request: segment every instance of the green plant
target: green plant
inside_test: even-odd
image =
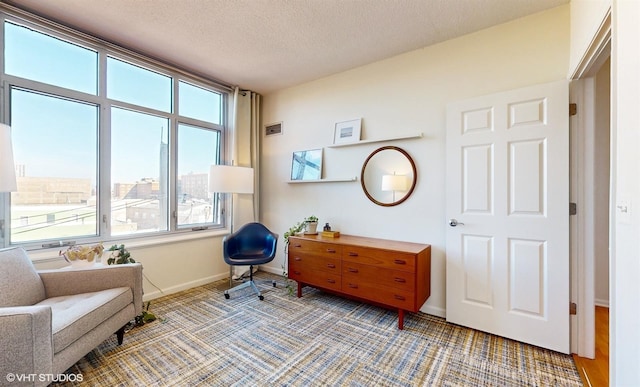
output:
[[[135,263],[135,260],[131,256],[129,252],[125,247],[123,243],[120,245],[114,245],[110,247],[107,251],[111,251],[112,252],[109,257],[107,261],[108,265],[116,264],[120,264]]]
[[[316,216],[312,215],[306,218],[305,218],[304,222],[307,223],[318,222],[318,218]]]
[[[287,265],[288,253],[289,237],[297,234],[303,231],[305,227],[306,222],[299,222],[289,228],[283,235],[284,243],[284,247],[285,259],[284,263],[282,267],[283,272],[282,275],[285,281],[287,291],[289,295],[293,295],[294,291],[293,287],[290,280],[288,278]]]
[[[150,300],[143,308],[143,310],[140,315],[136,316],[135,319],[135,325],[137,326],[141,326],[147,323],[149,323],[156,320],[157,318],[154,313],[149,312],[149,308],[151,303]]]
[[[282,267],[283,271],[282,275],[283,275],[289,295],[294,295],[294,289],[291,282],[288,278],[287,265],[288,257],[288,253],[289,237],[300,233],[304,231],[307,223],[318,222],[318,218],[314,215],[306,217],[303,221],[297,223],[292,226],[283,234],[285,259],[284,263]]]
[[[305,227],[305,222],[299,222],[292,226],[283,234],[284,241],[285,247],[284,245],[285,253],[286,253],[288,247],[289,241],[290,240],[288,240],[290,236],[295,235],[303,231]]]

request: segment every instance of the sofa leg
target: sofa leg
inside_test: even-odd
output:
[[[125,325],[116,332],[118,343],[118,345],[120,345],[124,342],[123,341],[125,330]]]

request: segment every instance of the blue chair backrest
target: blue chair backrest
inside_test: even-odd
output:
[[[243,225],[240,229],[226,237],[223,242],[223,252],[226,257],[237,257],[241,256],[254,257],[260,256],[267,257],[273,257],[276,253],[278,234],[272,232],[260,223],[255,222]]]

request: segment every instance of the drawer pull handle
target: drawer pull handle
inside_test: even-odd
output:
[[[294,260],[297,261],[301,261],[302,259],[301,258],[296,256],[295,258],[294,256]]]
[[[358,256],[358,253],[354,252],[350,252],[349,251],[348,256],[354,257]]]
[[[295,245],[294,243],[294,247],[298,247],[296,248],[302,247],[301,244],[296,243]]]
[[[333,284],[335,284],[336,281],[333,279],[327,279],[327,282]]]
[[[299,275],[302,273],[298,271],[294,271],[294,274]]]
[[[327,265],[328,268],[336,268],[335,264],[329,263]]]
[[[395,299],[404,301],[405,299],[405,297],[400,295],[394,295],[394,297]]]
[[[356,284],[349,283],[349,285],[347,285],[351,288],[356,289],[358,288],[358,285]]]
[[[400,283],[406,283],[406,280],[404,278],[400,278],[396,277],[395,279],[394,277],[394,281]]]
[[[333,249],[328,248],[327,250],[326,248],[326,252],[331,253],[336,253],[336,251],[337,250]]]
[[[394,262],[395,264],[399,264],[402,265],[406,264],[406,261],[404,260],[399,259],[395,259]]]
[[[358,269],[352,268],[348,268],[348,271],[351,273],[358,273]]]

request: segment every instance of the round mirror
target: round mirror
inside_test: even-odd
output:
[[[394,206],[403,202],[410,196],[414,189],[416,184],[417,176],[415,163],[407,152],[400,148],[393,146],[385,146],[374,151],[368,156],[363,165],[361,173],[361,183],[365,194],[373,203],[383,206]]]

